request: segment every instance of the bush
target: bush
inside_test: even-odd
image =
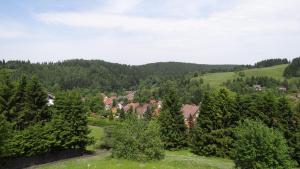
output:
[[[112,134],[112,143],[113,141],[112,148],[113,148],[112,152],[112,156],[117,158],[121,158],[135,160],[139,161],[156,160],[162,159],[164,156],[163,144],[160,138],[159,127],[157,123],[153,121],[148,122],[141,120],[134,119],[130,119],[119,125],[114,127],[114,130]]]
[[[282,134],[272,129],[267,127],[261,123],[248,120],[238,126],[235,132],[237,139],[234,147],[235,153],[234,160],[237,167],[243,169],[286,169],[291,168],[291,162],[290,158],[288,154],[288,147],[284,138]]]

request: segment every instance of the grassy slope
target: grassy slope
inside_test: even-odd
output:
[[[279,65],[271,67],[263,68],[257,68],[241,71],[245,73],[246,77],[257,76],[267,76],[272,77],[279,80],[283,80],[284,79],[283,74],[284,69],[286,68],[287,64],[283,64],[285,65]],[[236,78],[238,77],[238,73],[234,72],[222,72],[220,73],[211,73],[201,76],[203,79],[205,83],[209,83],[212,87],[217,87],[223,85],[221,84],[227,81],[227,80],[231,80]]]
[[[142,162],[138,162],[126,160],[116,159],[109,157],[109,152],[95,156],[83,158],[77,158],[42,166],[39,168],[46,169],[80,169],[84,168],[97,169],[95,168],[104,169],[141,169],[139,168],[148,169],[183,169],[187,168],[192,169],[230,169],[234,167],[234,163],[230,160],[218,158],[210,158],[197,156],[185,151],[179,151],[175,152],[166,152],[166,156],[163,160],[159,161],[152,161],[144,163]]]
[[[228,169],[233,168],[234,164],[231,160],[219,158],[214,158],[202,157],[194,155],[187,150],[183,151],[176,151],[172,152],[168,151],[166,152],[166,156],[163,160],[159,161],[153,161],[144,163],[126,160],[116,159],[110,158],[110,153],[106,151],[97,151],[95,156],[92,156],[75,158],[38,166],[35,168],[48,169],[81,169],[85,168],[90,169],[137,169],[141,168],[146,169],[183,169],[187,168],[192,169]],[[91,135],[97,140],[96,145],[87,147],[90,150],[95,150],[101,143],[101,139],[103,136],[103,128],[99,127],[90,126],[91,130]]]
[[[90,136],[94,137],[95,141],[95,143],[94,144],[87,147],[87,150],[91,150],[91,151],[95,150],[100,147],[100,146],[102,143],[102,139],[104,135],[104,129],[102,127],[90,126],[89,127],[91,131]]]

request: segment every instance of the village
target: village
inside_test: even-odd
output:
[[[103,103],[106,111],[107,111],[111,112],[114,118],[117,119],[119,118],[118,110],[124,110],[125,113],[129,113],[129,111],[136,114],[138,118],[143,118],[145,114],[147,111],[151,111],[152,115],[157,117],[160,113],[162,108],[163,103],[161,100],[151,99],[151,97],[147,103],[142,103],[136,102],[134,98],[135,94],[135,91],[125,91],[126,95],[124,96],[118,96],[114,94],[113,95],[109,97],[102,93],[101,95],[103,99]],[[199,114],[200,106],[193,104],[183,104],[181,108],[181,111],[184,117],[184,120],[187,127],[191,127],[190,125],[195,121]],[[95,112],[91,114],[95,115]]]

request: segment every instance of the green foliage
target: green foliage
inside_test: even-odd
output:
[[[40,80],[44,82],[44,85],[53,90],[82,88],[97,89],[104,91],[119,91],[125,89],[129,90],[130,89],[137,86],[139,82],[153,76],[157,76],[170,79],[170,78],[175,77],[182,76],[188,73],[193,72],[219,70],[228,70],[233,69],[236,65],[204,65],[185,63],[168,62],[166,63],[156,63],[138,66],[134,66],[111,63],[99,60],[69,60],[67,61],[52,63],[33,63],[22,61],[10,61],[0,64],[0,68],[10,69],[15,70],[12,72],[14,77],[19,77],[23,74],[32,75],[36,75]]]
[[[125,119],[126,117],[126,115],[124,109],[122,108],[123,109],[118,109],[119,118],[121,121]]]
[[[145,113],[144,112],[144,116],[143,114],[145,120],[151,120],[153,118],[153,114],[152,109],[150,106],[148,106]]]
[[[121,158],[141,161],[154,160],[158,160],[163,158],[164,154],[163,145],[160,136],[159,129],[159,125],[154,121],[147,122],[143,120],[131,119],[124,122],[118,126],[116,126],[112,134],[112,156],[117,158]]]
[[[179,99],[178,94],[173,84],[167,81],[165,89],[166,87],[166,93],[163,102],[161,114],[160,113],[159,119],[161,130],[161,136],[164,143],[166,149],[178,149],[183,147],[186,146],[187,140],[186,125],[185,127],[184,119],[183,115],[181,111],[181,103]]]
[[[89,132],[87,125],[87,120],[86,111],[79,95],[75,93],[67,93],[57,97],[54,108],[47,105],[47,95],[41,84],[35,77],[31,78],[24,76],[14,85],[10,80],[9,74],[1,74],[0,79],[0,89],[3,93],[0,94],[0,106],[1,110],[0,117],[0,130],[1,134],[0,139],[0,157],[10,157],[31,156],[52,151],[55,151],[67,149],[84,149],[86,145],[93,141],[87,136]]]
[[[291,63],[288,65],[284,71],[284,76],[287,77],[300,77],[300,57],[293,59]]]
[[[12,132],[10,137],[7,141],[6,145],[5,145],[7,149],[5,156],[9,157],[30,156],[48,152],[55,149],[54,148],[55,144],[59,144],[59,140],[55,140],[55,139],[52,134],[52,130],[51,126],[47,125],[36,124],[36,125],[29,126],[29,127],[24,130],[16,131],[16,130]]]
[[[208,156],[229,157],[233,156],[231,151],[233,144],[234,140],[233,135],[233,129],[236,125],[239,118],[236,108],[236,104],[235,97],[227,89],[221,89],[214,93],[210,94],[206,93],[203,103],[201,105],[201,111],[197,120],[196,126],[192,131],[192,142],[191,144],[192,150],[195,154]]]
[[[255,90],[253,87],[253,85],[260,85],[263,87],[279,90],[276,88],[283,83],[284,85],[282,85],[288,87],[288,84],[285,84],[282,82],[271,77],[266,76],[262,76],[258,77],[253,76],[251,77],[245,77],[247,78],[239,77],[238,78],[231,80],[229,80],[223,84],[232,91],[243,94],[243,93],[247,93],[254,92]]]
[[[7,151],[6,150],[6,146],[5,146],[7,139],[8,138],[11,131],[11,129],[8,122],[6,121],[4,116],[1,113],[0,115],[0,134],[1,132],[0,137],[0,158],[5,155]]]
[[[265,67],[269,67],[277,65],[286,64],[288,64],[289,63],[287,59],[281,59],[277,58],[279,59],[268,59],[255,63],[254,67],[258,68]]]
[[[104,107],[103,98],[99,96],[89,96],[91,97],[87,97],[85,101],[85,104],[88,109],[90,112],[100,114],[103,110],[104,112]]]
[[[241,96],[238,100],[238,107],[241,114],[241,119],[249,119],[262,121],[266,126],[277,129],[283,133],[288,145],[290,149],[290,154],[293,158],[295,160],[299,162],[299,142],[300,138],[299,136],[300,126],[300,122],[299,113],[292,111],[289,102],[286,97],[282,97],[278,98],[273,94],[269,92],[264,92],[262,93],[258,93]]]
[[[282,134],[272,129],[267,127],[261,123],[256,122],[247,120],[237,128],[235,133],[237,138],[234,148],[235,152],[234,160],[236,164],[236,166],[242,169],[287,169],[291,168],[291,160],[288,151],[288,147],[284,138]]]
[[[69,93],[63,94],[56,97],[56,101],[55,102],[53,119],[52,124],[54,129],[53,133],[55,138],[61,142],[59,146],[65,149],[84,149],[87,145],[92,143],[94,141],[88,137],[89,131],[87,124],[88,123],[87,118],[87,114],[85,110],[84,111],[84,106],[78,93],[71,92]]]

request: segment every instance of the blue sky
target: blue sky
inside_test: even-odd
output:
[[[214,64],[250,64],[262,59],[283,57],[292,58],[300,56],[300,0],[294,0],[173,0],[35,0],[0,0],[0,59],[13,60],[29,60],[33,62],[54,61],[78,58],[89,59],[99,59],[114,62],[129,64],[140,64],[163,61],[173,61]]]

